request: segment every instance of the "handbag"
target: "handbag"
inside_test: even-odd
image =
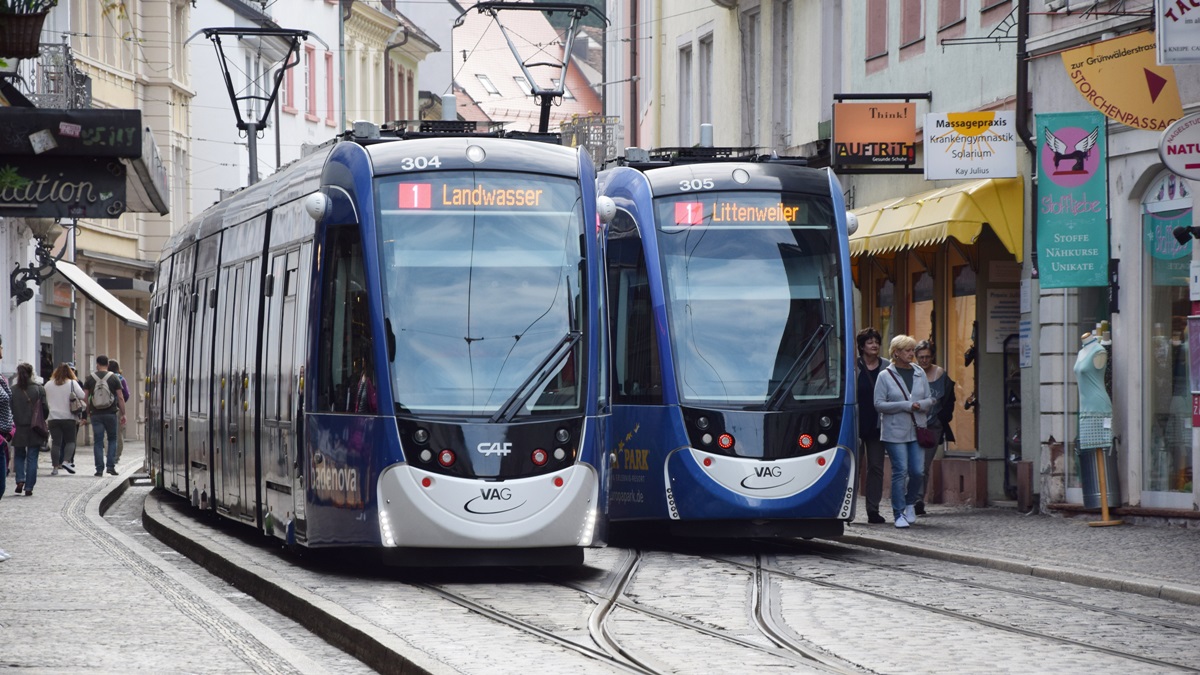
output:
[[[78,415],[84,411],[86,405],[83,399],[77,396],[74,389],[74,384],[72,383],[69,396],[70,398],[70,409],[72,413]]]
[[[24,393],[31,406],[31,419],[30,426],[33,433],[43,439],[49,438],[49,431],[42,404],[40,397],[36,404],[30,399],[27,388]]]
[[[909,415],[913,420],[916,431],[916,439],[919,446],[926,449],[937,447],[937,439],[932,429],[918,424],[914,415],[910,410]],[[910,399],[903,385],[891,370],[887,370],[888,374],[892,377],[905,395],[906,401]]]

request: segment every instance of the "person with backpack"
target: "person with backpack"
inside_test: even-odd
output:
[[[126,410],[120,382],[120,376],[108,370],[109,360],[106,355],[99,355],[96,359],[96,371],[88,376],[84,386],[88,399],[88,410],[93,432],[96,470],[95,476],[103,476],[106,467],[109,474],[116,475],[118,426],[126,422]],[[107,441],[107,456],[104,450]]]
[[[109,359],[108,371],[116,376],[120,381],[122,392],[122,397],[127,404],[130,397],[130,391],[126,380],[121,373],[120,367],[118,361],[114,359]],[[123,453],[123,439],[126,432],[126,424],[123,420],[119,426],[117,437],[117,461],[119,462]]]

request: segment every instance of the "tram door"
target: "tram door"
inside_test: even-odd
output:
[[[163,439],[163,412],[162,397],[166,389],[162,384],[165,376],[166,317],[165,312],[170,290],[169,282],[172,259],[168,259],[161,262],[151,302],[150,318],[152,337],[149,347],[149,361],[147,373],[147,425],[146,434],[150,465],[156,476],[156,483],[160,488],[167,484],[164,480]],[[86,379],[86,369],[90,365],[76,364],[80,367],[78,375]]]
[[[175,257],[170,293],[166,311],[168,337],[165,358],[166,369],[163,382],[164,389],[162,401],[163,429],[164,485],[176,493],[183,493],[186,489],[186,437],[183,432],[186,416],[185,404],[186,356],[188,349],[189,329],[191,318],[190,306],[192,273],[195,248],[189,247],[179,251]]]
[[[196,262],[197,276],[192,305],[193,322],[188,385],[188,465],[189,495],[194,505],[200,507],[201,501],[208,502],[212,488],[212,437],[214,317],[216,312],[219,237],[213,236],[199,242]]]
[[[263,441],[262,446],[263,492],[271,518],[267,525],[268,533],[277,525],[303,516],[304,495],[302,482],[297,483],[296,478],[301,472],[296,430],[300,370],[305,352],[302,326],[297,326],[297,300],[303,284],[299,275],[300,248],[274,252],[269,261],[268,286],[264,316],[263,367]]]

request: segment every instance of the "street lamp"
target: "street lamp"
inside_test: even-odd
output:
[[[57,262],[62,259],[66,246],[55,256],[50,248],[64,229],[55,218],[27,218],[26,223],[32,231],[36,243],[34,254],[35,260],[28,263],[23,269],[19,262],[15,263],[15,268],[10,276],[10,292],[18,305],[33,298],[35,291],[27,286],[30,280],[40,285],[55,272]]]

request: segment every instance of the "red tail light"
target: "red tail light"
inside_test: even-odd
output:
[[[451,467],[456,461],[456,455],[451,449],[444,449],[439,453],[438,458],[439,463],[444,467]]]
[[[813,445],[813,437],[809,434],[801,434],[798,440],[799,446],[804,449],[810,449]]]
[[[532,460],[535,465],[540,466],[545,465],[548,460],[548,454],[543,448],[537,448],[532,452],[531,457]]]
[[[734,439],[731,434],[726,433],[720,435],[718,439],[718,444],[721,448],[726,449],[730,449],[734,444]]]

